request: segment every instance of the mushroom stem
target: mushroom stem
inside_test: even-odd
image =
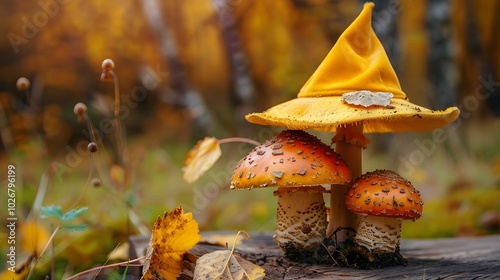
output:
[[[318,248],[325,237],[327,223],[325,205],[323,197],[324,188],[319,186],[305,188],[301,187],[282,187],[275,191],[274,195],[278,196],[277,221],[276,235],[274,236],[274,240],[287,254],[290,249],[298,249],[303,255],[313,251]]]
[[[359,124],[355,124],[337,128],[337,133],[332,140],[335,144],[335,151],[340,155],[351,171],[353,179],[358,178],[362,173],[362,149],[365,148],[369,141],[363,134],[363,123]],[[331,236],[338,228],[355,228],[356,224],[357,215],[346,208],[345,194],[350,185],[350,184],[331,188],[329,222],[327,232],[327,236]],[[338,232],[335,237],[337,242],[344,242],[348,237],[349,231],[344,230]]]
[[[398,218],[392,218],[372,216],[363,216],[357,228],[357,232],[354,240],[360,245],[365,247],[369,250],[376,253],[394,253],[399,246],[402,219]]]

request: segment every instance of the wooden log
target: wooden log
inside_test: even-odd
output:
[[[401,243],[401,253],[408,261],[407,266],[397,266],[380,269],[364,270],[333,266],[300,264],[286,260],[278,246],[272,240],[272,233],[250,233],[251,240],[243,240],[236,247],[236,252],[246,259],[263,267],[266,271],[266,279],[343,279],[347,280],[356,279],[500,279],[500,235],[438,239],[416,240],[403,239]],[[226,248],[222,246],[216,246],[204,243],[200,243],[187,253],[184,262],[184,270],[178,279],[192,279],[196,259],[206,253]],[[235,236],[236,232],[206,232],[201,234],[207,241],[212,236],[231,235]],[[149,237],[141,237],[130,243],[134,249],[134,242],[143,244],[148,242],[138,242],[141,238],[149,241]],[[138,253],[142,250],[134,250]]]

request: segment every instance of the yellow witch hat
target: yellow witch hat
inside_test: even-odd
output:
[[[399,81],[382,45],[376,36],[371,26],[371,20],[374,4],[368,1],[358,17],[343,33],[321,64],[301,89],[297,98],[291,100],[275,106],[262,113],[253,113],[246,116],[247,120],[252,123],[264,125],[284,126],[290,129],[313,129],[334,132],[338,126],[363,123],[363,133],[386,132],[428,131],[447,125],[458,117],[459,111],[457,107],[450,107],[443,111],[432,110],[410,103],[400,86]]]

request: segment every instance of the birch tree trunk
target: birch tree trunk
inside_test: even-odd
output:
[[[241,1],[227,0],[212,0],[214,8],[218,15],[220,25],[222,32],[223,45],[225,46],[230,70],[232,76],[231,83],[231,103],[235,108],[235,116],[237,128],[236,135],[240,135],[250,131],[245,128],[249,126],[243,116],[254,111],[255,95],[255,90],[248,65],[246,56],[242,48],[240,36],[235,26],[234,9]]]
[[[427,20],[429,47],[428,58],[428,79],[430,82],[433,93],[430,99],[431,103],[435,109],[444,109],[448,107],[453,106],[457,103],[456,96],[457,88],[456,86],[457,76],[454,57],[456,52],[453,44],[452,37],[451,8],[450,0],[429,0],[427,11]]]
[[[145,16],[151,28],[157,37],[159,41],[162,56],[169,64],[170,89],[173,99],[177,106],[187,109],[190,117],[198,130],[206,134],[211,130],[212,124],[212,118],[199,92],[192,88],[185,73],[185,68],[182,62],[180,61],[175,38],[167,20],[161,15],[162,8],[158,0],[141,0]]]

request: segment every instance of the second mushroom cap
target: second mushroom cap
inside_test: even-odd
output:
[[[421,216],[423,203],[421,199],[419,191],[414,188],[411,183],[394,172],[389,170],[377,170],[372,172],[368,172],[356,180],[348,190],[346,194],[346,200],[347,208],[352,211],[362,215],[367,215],[407,219],[417,219]]]

